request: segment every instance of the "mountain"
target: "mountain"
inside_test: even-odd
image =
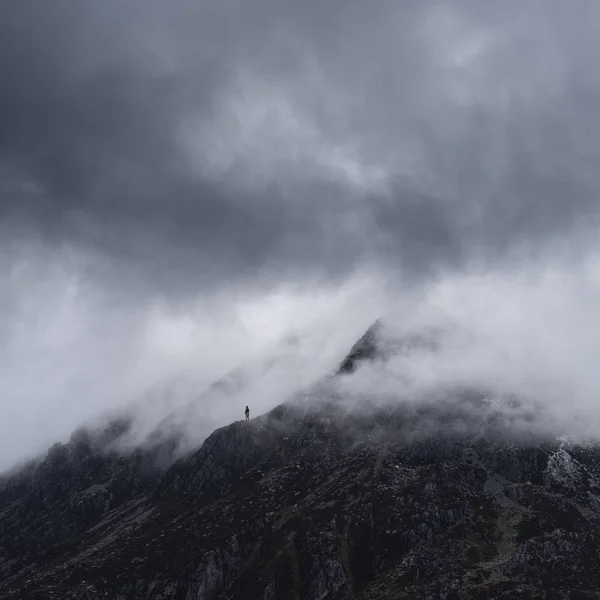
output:
[[[435,352],[438,332],[386,342],[382,323],[374,325],[351,350],[335,376],[248,423],[240,421],[214,431],[199,448],[174,461],[167,437],[125,453],[119,443],[132,424],[119,420],[104,430],[75,432],[68,444],[53,446],[44,457],[0,479],[0,597],[8,599],[221,600],[315,600],[423,598],[481,600],[507,598],[573,600],[600,598],[600,449],[594,445],[560,439],[528,429],[527,414],[515,399],[495,399],[480,391],[456,388],[440,390],[416,401],[399,399],[397,403],[349,402],[343,391],[361,365],[420,347]]]

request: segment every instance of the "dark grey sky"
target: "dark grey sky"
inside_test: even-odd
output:
[[[88,0],[7,0],[0,9],[0,216],[6,227],[2,236],[41,237],[52,247],[67,243],[96,257],[104,264],[103,276],[123,276],[135,286],[175,293],[247,280],[274,281],[343,276],[359,265],[372,264],[422,274],[437,266],[459,267],[474,256],[495,260],[517,244],[542,246],[597,218],[599,184],[600,76],[597,69],[599,10],[596,2],[527,1],[494,3],[468,2],[261,1],[218,2],[111,0],[99,3]]]
[[[374,318],[389,308],[403,325],[418,305],[440,307],[493,340],[502,351],[490,352],[486,342],[448,355],[445,365],[417,365],[418,374],[428,380],[437,372],[496,381],[542,381],[585,407],[597,406],[597,365],[591,358],[600,352],[598,297],[600,292],[598,226],[600,187],[600,4],[595,0],[402,1],[332,0],[2,0],[0,6],[0,455],[5,465],[68,435],[83,420],[120,406],[185,373],[194,381],[178,401],[198,400],[203,411],[213,400],[193,394],[248,358],[261,362],[260,353],[293,330],[301,341],[279,367],[255,376],[250,392],[217,402],[221,423],[237,418],[248,402],[255,415],[335,365]],[[172,410],[174,396],[167,394],[148,411],[150,423]]]

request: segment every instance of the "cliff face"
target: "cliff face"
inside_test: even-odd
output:
[[[494,418],[483,395],[453,389],[437,400],[369,410],[346,406],[342,400],[287,403],[248,423],[238,422],[213,432],[200,449],[167,466],[147,449],[124,455],[106,451],[106,443],[80,431],[67,445],[53,447],[44,460],[4,479],[0,485],[0,594],[1,598],[157,600],[227,599],[290,600],[426,598],[551,598],[569,600],[600,597],[600,450],[520,433],[508,422]],[[360,346],[351,369],[346,359],[341,372],[351,372],[359,360],[375,357],[376,349]],[[110,434],[117,437],[128,427],[124,423]]]

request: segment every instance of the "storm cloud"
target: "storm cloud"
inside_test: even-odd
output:
[[[508,2],[491,8],[474,2],[395,3],[337,2],[197,2],[45,2],[29,0],[4,3],[0,20],[0,76],[3,83],[0,113],[1,216],[24,235],[38,234],[53,244],[70,243],[117,264],[140,282],[171,289],[222,285],[238,280],[344,276],[359,266],[375,264],[422,276],[439,267],[460,267],[472,259],[493,260],[512,249],[532,249],[589,224],[597,216],[598,82],[595,65],[598,9],[594,3]]]
[[[201,369],[204,384],[293,328],[328,321],[343,329],[318,363],[324,370],[379,310],[447,278],[498,272],[532,272],[542,264],[567,270],[596,253],[600,182],[600,76],[597,66],[600,6],[592,1],[533,0],[429,2],[304,1],[78,0],[5,0],[0,8],[0,306],[2,411],[7,436],[15,417],[31,424],[22,406],[64,407],[61,435],[94,407],[114,405],[185,365]]]

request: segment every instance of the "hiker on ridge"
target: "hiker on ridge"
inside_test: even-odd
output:
[[[250,413],[248,406],[246,406],[245,411],[245,416],[247,422],[249,419],[249,411]]]

